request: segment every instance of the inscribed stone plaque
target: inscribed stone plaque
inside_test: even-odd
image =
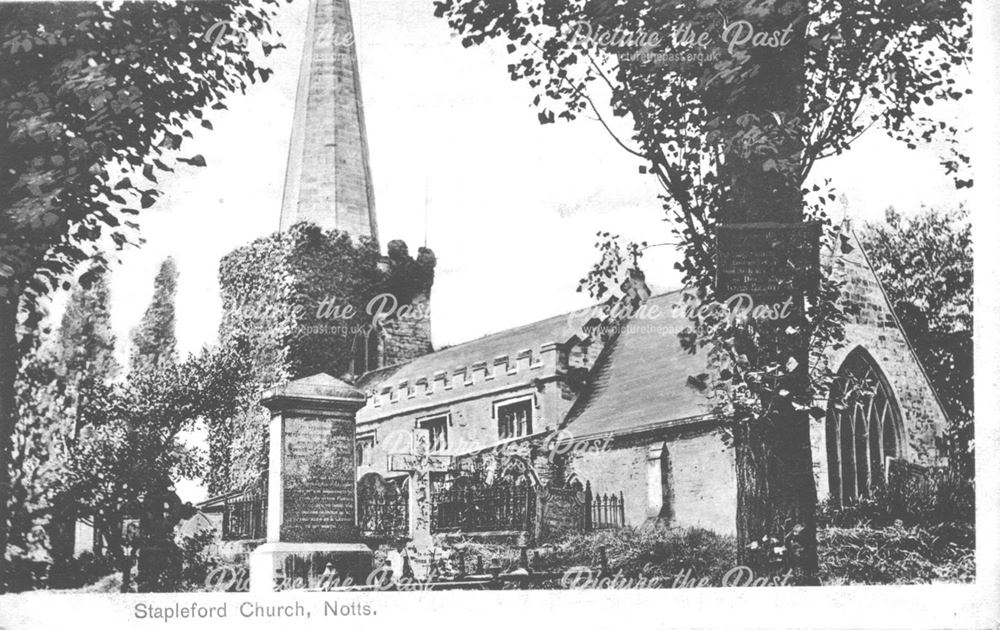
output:
[[[282,539],[291,542],[348,542],[354,534],[355,484],[353,427],[351,421],[346,419],[296,417],[286,420],[284,452],[284,512],[282,524]]]
[[[735,294],[746,293],[757,303],[782,299],[796,292],[807,291],[815,287],[819,277],[819,245],[821,224],[817,222],[802,223],[778,223],[722,224],[717,226],[716,257],[717,270],[716,295],[723,300]]]

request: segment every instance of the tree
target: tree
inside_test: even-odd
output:
[[[154,281],[154,290],[151,302],[138,325],[132,332],[130,361],[132,370],[154,368],[164,362],[173,362],[176,358],[175,305],[178,273],[172,256],[164,260]]]
[[[72,411],[71,422],[75,425],[77,409],[85,398],[99,386],[108,382],[117,376],[120,367],[114,355],[116,340],[110,321],[110,293],[107,274],[102,273],[97,275],[88,287],[78,286],[72,292],[53,347],[49,351],[53,355],[49,362],[53,370],[51,377],[61,384],[61,394],[66,397]],[[47,352],[43,346],[41,352]]]
[[[683,0],[667,3],[644,0],[551,0],[520,4],[505,0],[437,0],[436,11],[469,46],[506,39],[511,80],[527,82],[535,93],[532,103],[542,125],[592,114],[619,147],[638,158],[640,172],[651,174],[661,186],[663,206],[684,256],[678,266],[696,301],[717,303],[727,297],[716,295],[714,233],[721,224],[776,222],[792,224],[815,218],[823,226],[824,245],[839,247],[843,236],[822,211],[833,194],[816,185],[808,198],[805,184],[815,160],[845,151],[867,128],[877,125],[908,145],[939,138],[954,140],[958,130],[923,113],[922,105],[963,96],[953,75],[969,59],[968,1],[864,0]],[[738,496],[737,524],[739,561],[762,573],[795,568],[800,584],[816,581],[815,499],[808,439],[808,416],[830,375],[810,375],[809,346],[841,340],[836,283],[826,276],[805,295],[793,290],[794,318],[778,326],[752,321],[736,325],[713,316],[697,317],[681,339],[689,348],[706,347],[718,413],[729,422],[737,456]],[[958,186],[966,186],[967,157],[954,151],[941,159]],[[620,290],[607,282],[621,274],[601,269],[586,280],[597,298]],[[779,558],[752,551],[764,541],[786,541],[768,546]]]
[[[83,261],[92,261],[79,280],[86,286],[105,262],[100,245],[108,241],[121,247],[135,237],[139,226],[128,218],[151,206],[159,195],[157,173],[173,171],[172,160],[192,133],[189,127],[195,120],[210,130],[209,110],[225,109],[224,97],[258,79],[266,81],[272,71],[257,65],[260,55],[250,44],[260,40],[264,56],[279,46],[271,22],[278,0],[223,0],[207,4],[169,1],[134,3],[0,3],[0,292],[0,549],[5,549],[9,519],[11,437],[16,420],[15,383],[20,355],[29,346],[39,318],[39,302]],[[193,166],[205,166],[203,156],[175,158]]]
[[[173,524],[191,512],[178,499],[173,486],[178,480],[200,478],[205,472],[205,453],[185,445],[181,435],[199,421],[212,422],[228,417],[245,404],[248,391],[241,376],[249,367],[241,348],[227,347],[213,351],[206,350],[179,363],[163,363],[156,368],[131,371],[124,382],[98,388],[101,394],[88,401],[79,438],[71,447],[64,471],[52,489],[57,514],[63,518],[90,515],[106,540],[108,553],[123,573],[123,590],[128,588],[132,557],[127,548],[131,546],[139,555],[139,585],[141,590],[163,590],[168,587],[172,559],[176,559],[176,549],[172,544]],[[130,542],[121,524],[130,519],[140,519],[139,539]]]
[[[11,474],[11,542],[20,544],[33,527],[47,525],[53,544],[52,553],[58,561],[70,552],[63,543],[71,541],[72,521],[53,522],[49,519],[50,499],[48,488],[53,478],[60,474],[66,445],[74,440],[78,428],[79,412],[96,388],[110,382],[118,373],[119,367],[114,356],[115,340],[110,321],[110,294],[106,276],[102,273],[88,289],[77,285],[71,293],[57,332],[36,338],[34,346],[23,358],[17,380],[18,404],[18,420],[13,437]]]
[[[887,292],[890,302],[950,417],[948,443],[950,464],[968,479],[974,478],[974,386],[973,361],[973,268],[970,224],[964,207],[953,213],[927,207],[919,215],[905,218],[892,208],[886,210],[884,222],[867,224],[858,236]]]

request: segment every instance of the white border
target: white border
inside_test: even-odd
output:
[[[566,628],[765,628],[769,629],[832,628],[997,628],[1000,624],[997,521],[999,424],[992,416],[1000,407],[998,392],[1000,358],[998,283],[996,242],[1000,242],[1000,166],[998,76],[1000,72],[1000,4],[994,0],[973,0],[975,15],[975,106],[973,164],[976,175],[972,210],[976,279],[975,313],[976,405],[981,419],[976,428],[977,460],[977,582],[973,585],[896,586],[618,591],[447,592],[358,594],[278,594],[261,597],[247,594],[105,595],[52,594],[43,592],[0,596],[0,629],[17,630],[40,628],[221,628],[230,627],[265,628],[332,627],[369,628],[471,628],[476,630],[553,627]],[[132,616],[132,607],[139,601],[161,605],[197,602],[208,604],[229,603],[230,617],[223,621],[138,621]],[[309,620],[241,619],[236,608],[243,601],[286,603],[298,600],[313,612]],[[323,601],[362,602],[372,605],[376,614],[366,617],[323,617]]]

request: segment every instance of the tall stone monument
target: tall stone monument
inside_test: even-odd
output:
[[[364,583],[372,568],[372,552],[360,540],[356,526],[355,414],[366,401],[362,393],[334,377],[322,373],[291,382],[267,392],[261,401],[272,413],[269,430],[268,498],[266,520],[266,542],[250,555],[250,588],[253,592],[322,588],[322,575],[332,567],[340,581],[350,576],[354,584]]]

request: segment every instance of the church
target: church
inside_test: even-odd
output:
[[[705,371],[705,356],[685,353],[677,337],[688,321],[674,314],[682,299],[680,290],[653,295],[638,275],[632,278],[630,290],[661,317],[613,321],[615,334],[601,335],[577,313],[569,312],[438,350],[431,345],[431,279],[407,296],[416,318],[389,317],[350,337],[339,365],[347,370],[330,374],[350,383],[367,397],[357,416],[355,460],[358,479],[405,485],[407,473],[393,468],[393,456],[409,450],[414,434],[424,435],[430,452],[447,460],[450,471],[473,471],[493,479],[510,460],[528,467],[532,484],[585,484],[595,495],[616,497],[617,525],[638,526],[652,520],[734,534],[737,490],[733,450],[725,444],[698,375]],[[847,279],[842,295],[847,316],[847,346],[825,356],[837,373],[871,385],[863,397],[835,387],[826,418],[812,423],[813,473],[819,497],[847,501],[867,495],[886,480],[887,468],[895,458],[928,465],[943,463],[942,437],[948,420],[860,244],[853,238],[853,251],[838,262]],[[328,35],[352,31],[349,0],[311,0],[280,222],[282,232],[303,221],[378,244],[378,229],[355,44]],[[393,240],[380,265],[408,259],[405,244]],[[433,267],[433,253],[422,249],[419,258]],[[209,513],[225,494],[202,505]],[[262,433],[263,420],[246,424]]]

